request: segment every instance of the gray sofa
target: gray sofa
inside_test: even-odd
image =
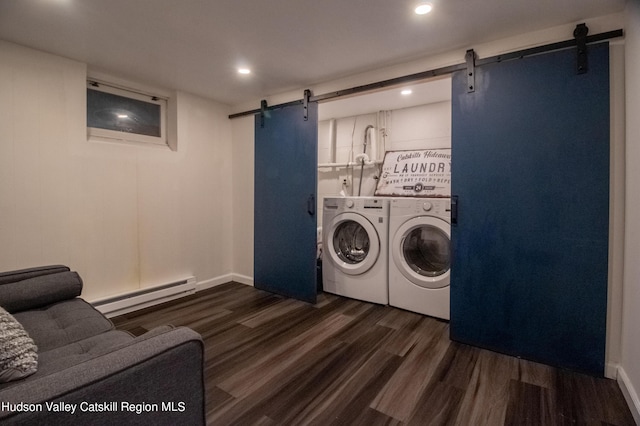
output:
[[[197,425],[205,423],[203,369],[203,345],[200,335],[187,328],[167,326],[156,328],[138,337],[114,328],[113,323],[79,297],[82,289],[82,281],[79,275],[65,266],[50,266],[0,273],[0,305],[22,326],[37,348],[37,371],[29,376],[0,384],[0,424],[93,425],[139,424],[150,425]],[[1,358],[10,352],[0,352]]]

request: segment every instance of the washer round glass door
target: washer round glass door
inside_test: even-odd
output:
[[[347,212],[337,215],[331,222],[328,234],[328,240],[325,244],[325,250],[327,250],[334,264],[343,272],[350,275],[358,275],[366,272],[374,265],[378,257],[380,250],[380,243],[378,235],[373,225],[364,216],[354,213]]]
[[[399,271],[411,282],[422,287],[434,289],[448,286],[450,282],[450,224],[443,220],[433,217],[413,217],[400,226],[394,236],[392,249],[394,262]]]

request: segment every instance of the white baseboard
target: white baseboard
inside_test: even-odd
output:
[[[171,288],[163,288],[167,286],[160,286],[156,292],[153,288],[114,296],[101,300],[90,301],[96,308],[108,317],[114,317],[183,297],[187,296],[191,294],[233,281],[249,285],[253,285],[253,278],[251,277],[231,273],[201,281],[195,282],[194,276],[184,280],[185,284],[179,287]],[[118,299],[113,302],[109,299]],[[145,293],[140,296],[140,292]],[[187,281],[190,285],[186,285]]]
[[[200,291],[233,281],[243,284],[253,286],[254,282],[253,277],[248,276],[240,274],[231,273],[200,282],[197,283],[196,291]]]
[[[617,381],[626,400],[636,423],[636,424],[640,425],[640,400],[637,392],[623,368],[619,366],[617,377]]]
[[[229,273],[221,276],[198,282],[196,286],[196,291],[200,291],[220,285],[229,282],[233,280],[233,274]]]
[[[618,370],[619,366],[617,363],[611,363],[607,362],[605,365],[605,369],[604,376],[607,378],[615,380],[617,379]]]
[[[188,277],[182,280],[158,286],[145,288],[119,294],[96,300],[90,302],[95,308],[109,318],[112,317],[125,314],[152,306],[189,295],[196,292],[196,277]]]
[[[253,277],[251,277],[239,274],[231,274],[232,276],[232,280],[236,282],[252,286],[254,285],[254,281]]]

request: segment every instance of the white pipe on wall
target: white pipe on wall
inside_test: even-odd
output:
[[[386,152],[386,139],[388,134],[387,123],[387,111],[379,111],[377,115],[377,120],[378,124],[377,128],[380,133],[381,139],[379,152],[381,153],[380,157],[381,156],[383,159]],[[376,134],[377,136],[377,131]]]
[[[356,166],[360,166],[362,164],[361,161],[355,161],[351,162],[331,163],[322,163],[318,164],[318,168],[352,168]],[[364,167],[377,165],[382,163],[382,161],[365,161]]]
[[[336,154],[337,132],[336,119],[331,119],[329,122],[329,161],[335,164],[336,160]]]
[[[369,143],[370,147],[369,152],[369,158],[374,161],[377,160],[378,149],[377,144],[377,135],[376,128],[370,128],[369,131]]]

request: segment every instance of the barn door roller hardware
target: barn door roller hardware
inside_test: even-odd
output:
[[[261,128],[264,128],[264,121],[265,115],[267,108],[267,101],[265,100],[261,100],[260,117],[260,124]]]
[[[587,35],[589,30],[586,24],[582,23],[577,25],[573,33],[576,40],[577,50],[577,74],[584,74],[588,72],[588,66],[587,43]]]
[[[305,91],[304,89],[303,103],[303,107],[304,121],[308,121],[308,104],[312,93],[310,89],[306,89]]]
[[[471,93],[475,91],[475,60],[476,56],[473,48],[466,51],[465,57],[467,77],[467,93]]]

